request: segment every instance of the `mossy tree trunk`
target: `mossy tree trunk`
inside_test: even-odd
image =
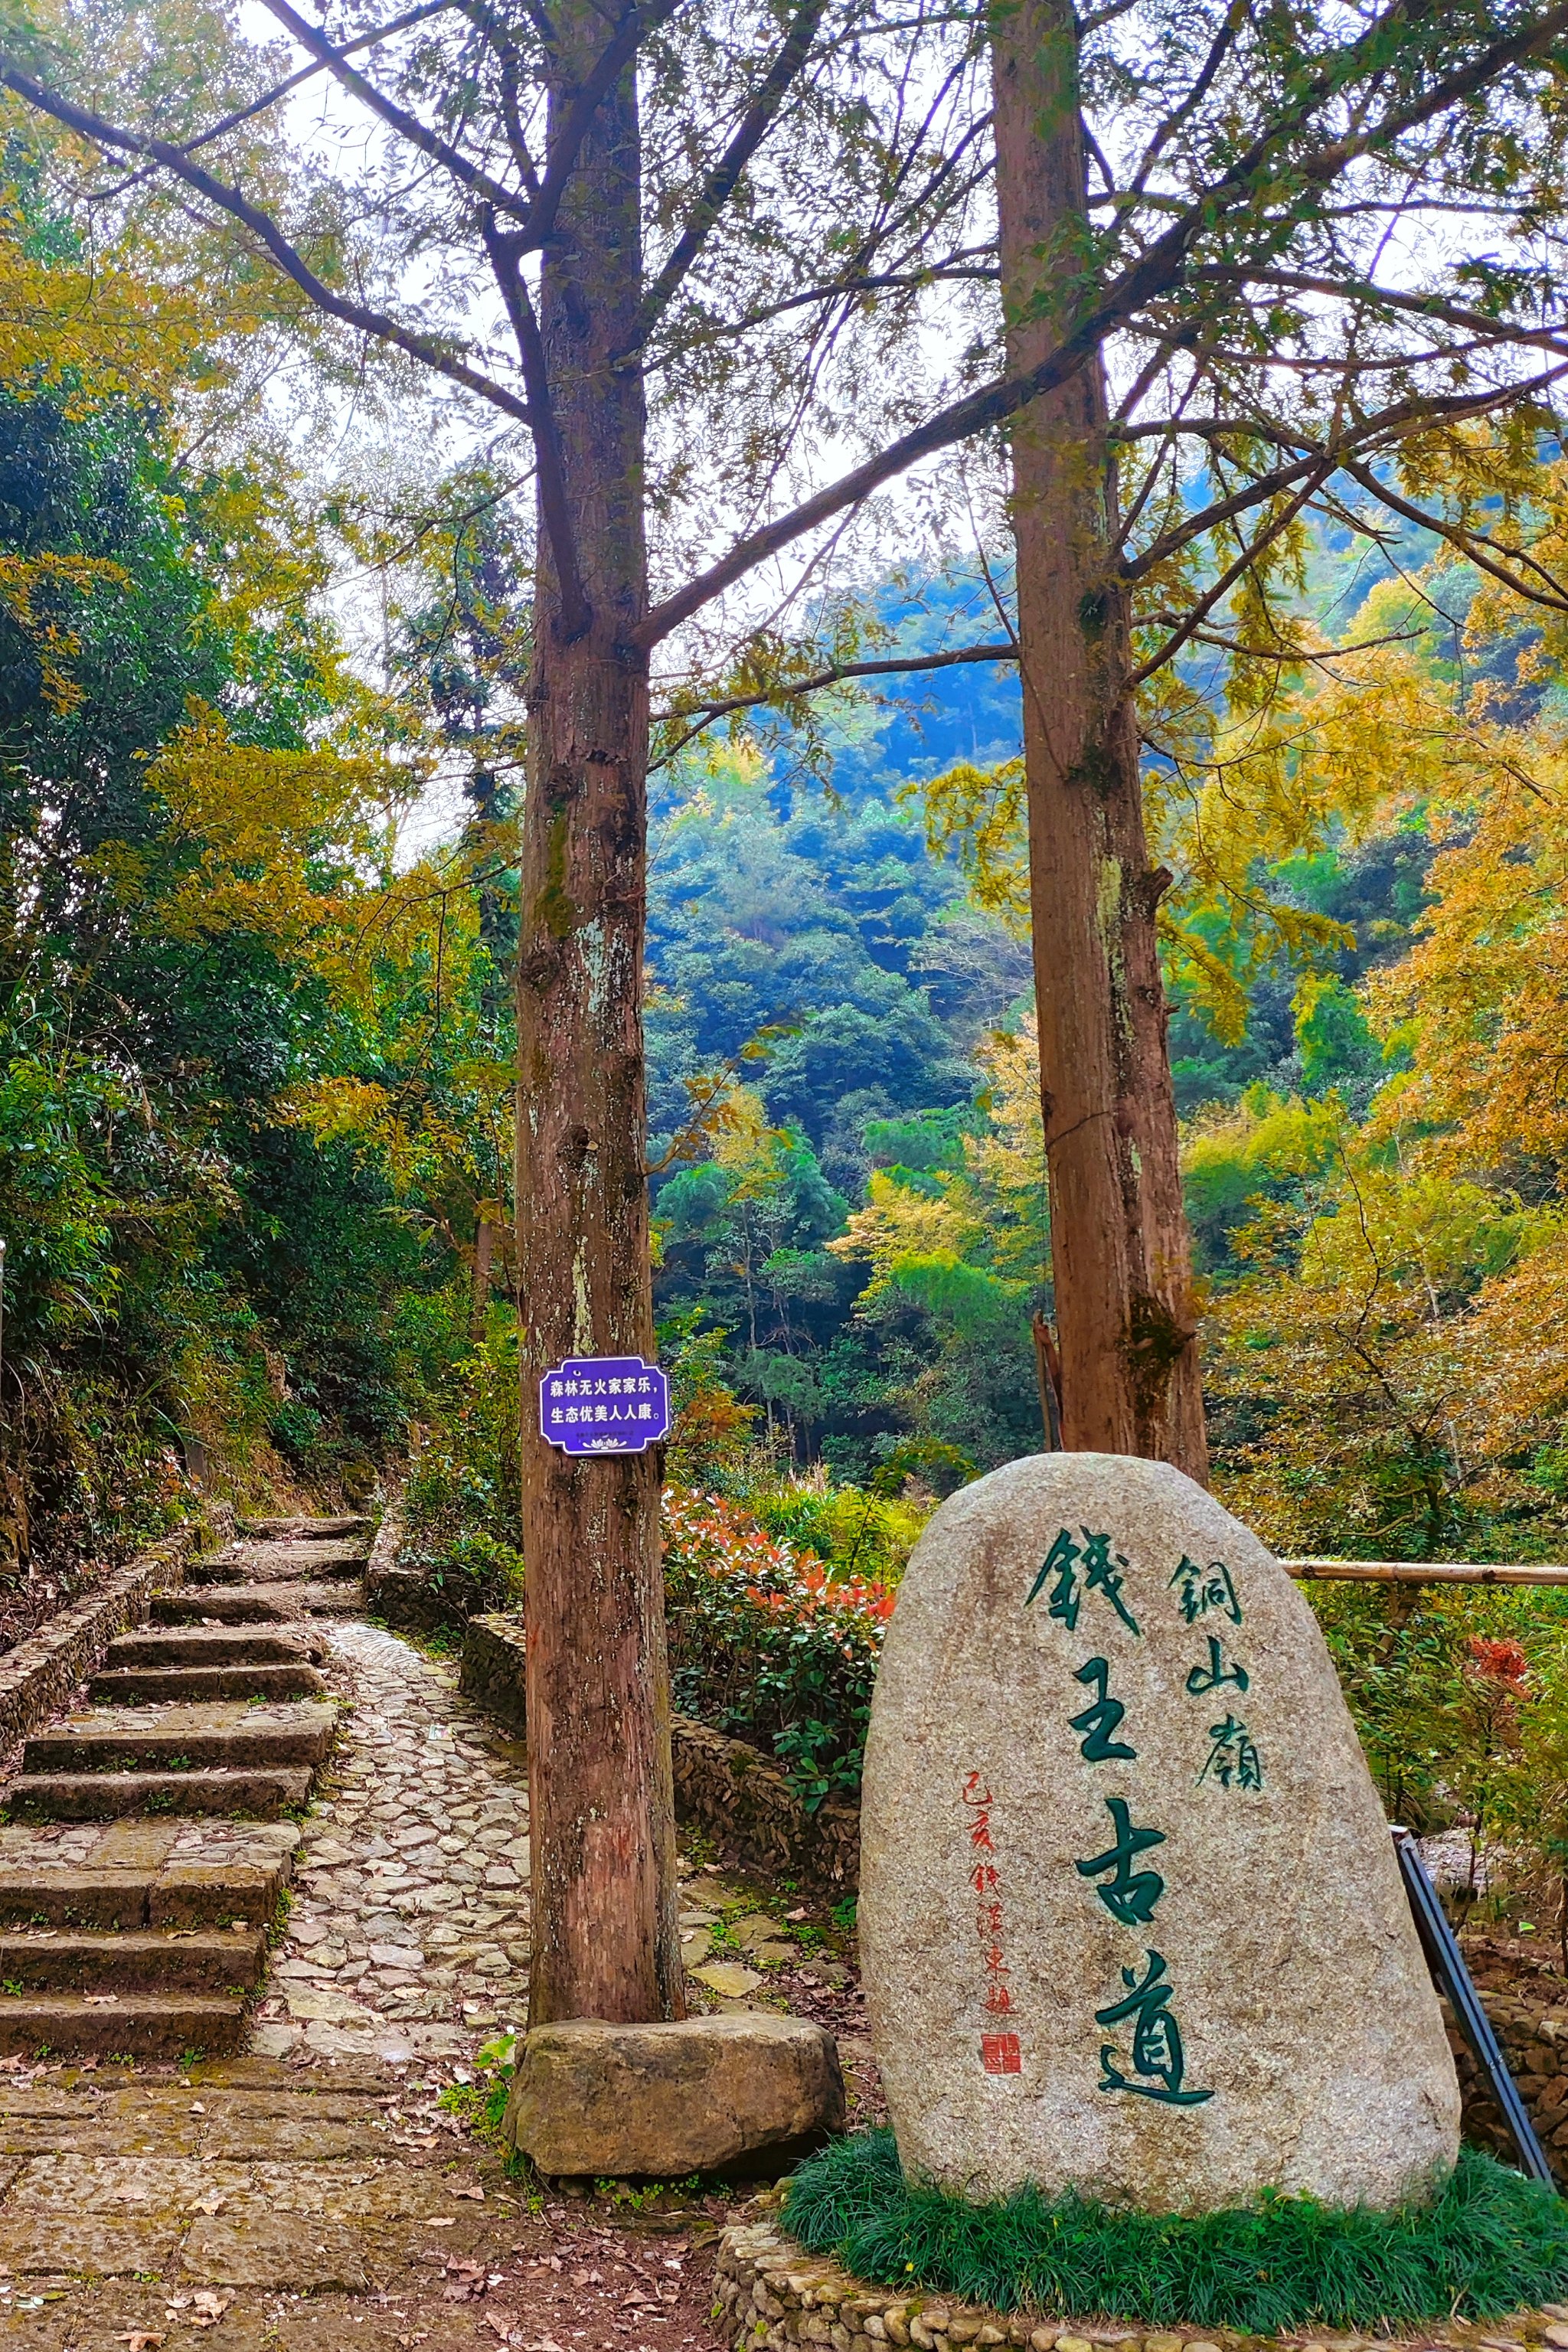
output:
[[[1117,572],[1115,469],[1108,446],[1105,376],[1098,362],[1021,411],[1011,429],[1032,910],[1064,1445],[1170,1460],[1201,1480],[1207,1469],[1188,1237],[1182,1200],[1165,1003],[1156,945],[1156,905],[1169,877],[1152,869],[1144,831],[1127,599]],[[1066,0],[996,0],[992,26],[998,195],[1009,373],[1022,373],[1047,357],[1082,298],[1090,261],[1074,15]]]
[[[652,1355],[642,1016],[646,873],[647,667],[629,637],[647,608],[643,506],[645,410],[639,371],[610,361],[634,345],[641,291],[638,128],[635,73],[629,64],[589,129],[542,258],[536,332],[518,300],[539,457],[540,550],[518,974],[519,1086],[517,1202],[523,1315],[522,1469],[533,1926],[531,2021],[582,2015],[633,2022],[681,2014],[657,1454],[568,1458],[540,1434],[540,1374],[568,1356]],[[588,0],[566,0],[552,11],[557,43],[550,105],[552,141],[605,45],[605,18]]]

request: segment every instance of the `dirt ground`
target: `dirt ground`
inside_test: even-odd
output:
[[[413,2352],[514,2346],[523,2352],[728,2352],[711,2321],[713,2250],[725,2222],[753,2212],[763,2182],[654,2190],[608,2183],[572,2195],[509,2171],[479,2111],[485,2083],[468,2062],[422,2055],[394,2063],[298,2047],[287,2057],[257,2056],[173,2066],[0,2062],[0,2343],[55,2352],[175,2352],[197,2343],[234,2352]],[[850,1948],[838,1936],[769,1969],[753,2000],[816,2019],[838,2037],[853,2123],[880,2118],[881,2100]],[[765,1909],[811,1937],[808,1907],[753,1882],[689,1864],[687,1884],[721,1921]]]
[[[0,2091],[0,2343],[68,2352],[170,2352],[184,2345],[324,2352],[330,2347],[517,2347],[542,2352],[719,2352],[710,2320],[711,2248],[727,2218],[745,2205],[743,2188],[723,2197],[611,2190],[570,2200],[508,2177],[499,2156],[440,2103],[446,2085],[436,2074],[323,2061],[299,2065],[248,2058],[185,2070],[54,2067],[13,2070]]]

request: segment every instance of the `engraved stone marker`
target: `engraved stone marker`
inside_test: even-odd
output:
[[[1276,2187],[1343,2203],[1393,2204],[1457,2158],[1459,2101],[1454,2069],[1377,1798],[1314,1616],[1283,1569],[1213,1497],[1171,1466],[1107,1454],[1058,1454],[1019,1460],[944,1502],[911,1556],[882,1655],[865,1764],[859,1936],[875,2044],[903,2165],[972,2196],[1000,2194],[1028,2179],[1154,2210],[1203,2211]]]

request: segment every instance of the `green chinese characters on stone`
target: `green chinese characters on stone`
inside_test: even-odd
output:
[[[1110,1535],[1080,1528],[1081,1547],[1064,1527],[1054,1539],[1026,1598],[1026,1608],[1033,1603],[1046,1585],[1054,1578],[1047,1601],[1047,1615],[1064,1623],[1068,1631],[1075,1630],[1085,1595],[1098,1591],[1109,1601],[1120,1619],[1136,1637],[1142,1630],[1122,1597],[1125,1573],[1131,1564],[1125,1555],[1112,1552]]]
[[[1187,1675],[1185,1686],[1188,1694],[1194,1696],[1206,1696],[1226,1685],[1232,1685],[1242,1695],[1249,1688],[1249,1677],[1245,1668],[1238,1664],[1225,1665],[1222,1644],[1216,1637],[1208,1636],[1208,1667],[1195,1666]]]
[[[1197,1786],[1211,1778],[1223,1788],[1254,1791],[1263,1787],[1263,1773],[1258,1751],[1244,1723],[1229,1713],[1223,1723],[1209,1727],[1211,1752],[1198,1778]]]
[[[1075,1679],[1093,1688],[1094,1697],[1090,1705],[1070,1720],[1070,1727],[1084,1734],[1079,1753],[1090,1763],[1119,1759],[1134,1760],[1137,1750],[1114,1738],[1126,1713],[1125,1705],[1109,1696],[1110,1665],[1105,1657],[1094,1657],[1076,1672]]]
[[[1165,1833],[1155,1829],[1132,1826],[1127,1801],[1119,1796],[1106,1799],[1116,1833],[1116,1843],[1105,1853],[1090,1860],[1079,1860],[1074,1866],[1083,1878],[1108,1876],[1107,1883],[1094,1889],[1101,1902],[1121,1925],[1148,1923],[1164,1889],[1165,1880],[1152,1869],[1134,1873],[1131,1865],[1137,1857],[1152,1847],[1166,1842]]]
[[[1179,1566],[1168,1581],[1176,1590],[1184,1622],[1190,1625],[1210,1612],[1223,1612],[1237,1626],[1243,1622],[1243,1613],[1228,1566],[1222,1561],[1212,1561],[1203,1568],[1184,1554]]]
[[[1114,2042],[1103,2045],[1100,2052],[1101,2079],[1097,2087],[1103,2092],[1126,2092],[1165,2105],[1186,2106],[1203,2104],[1214,2095],[1213,2091],[1184,2089],[1185,2060],[1180,2030],[1170,2007],[1173,1988],[1165,1980],[1166,1962],[1161,1954],[1150,1949],[1142,1979],[1131,1968],[1121,1970],[1127,1996],[1096,2012],[1096,2023],[1110,2029],[1131,2020],[1133,2026],[1130,2074],[1123,2072],[1120,2053]]]

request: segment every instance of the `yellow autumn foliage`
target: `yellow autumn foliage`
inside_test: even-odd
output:
[[[861,1298],[869,1304],[897,1280],[901,1270],[916,1264],[979,1265],[1001,1282],[1033,1289],[1045,1278],[1047,1244],[1044,1147],[1037,1024],[1031,1013],[1014,1032],[994,1031],[975,1049],[990,1081],[977,1107],[984,1123],[961,1138],[962,1163],[911,1178],[896,1171],[872,1170],[865,1205],[850,1213],[843,1234],[826,1244],[834,1255],[871,1266],[871,1278]]]

